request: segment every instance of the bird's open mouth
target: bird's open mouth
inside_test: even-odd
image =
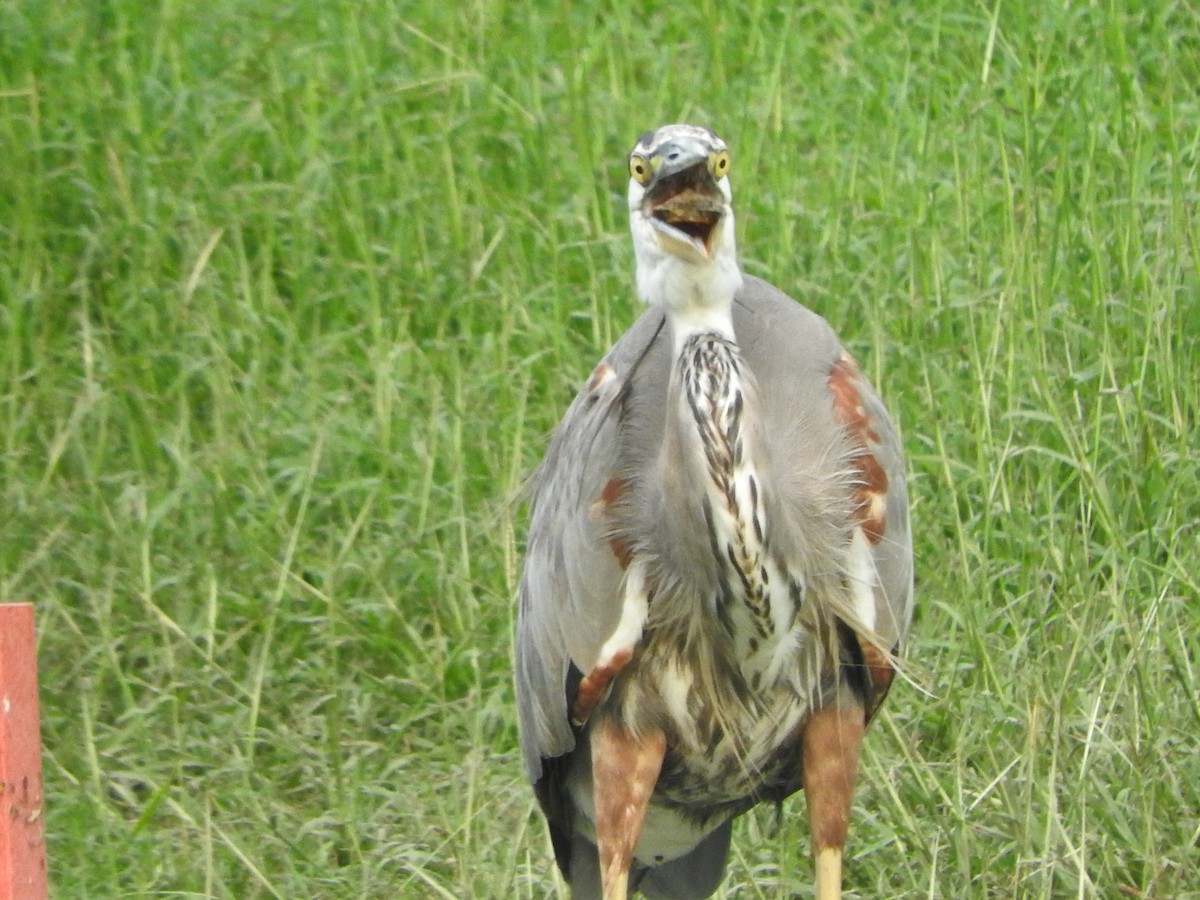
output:
[[[709,173],[705,164],[701,164],[663,178],[652,187],[646,198],[646,208],[657,230],[664,236],[691,244],[702,251],[706,257],[711,255],[713,238],[725,210],[725,200]]]

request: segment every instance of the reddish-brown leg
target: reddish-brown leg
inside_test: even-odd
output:
[[[809,817],[816,876],[816,900],[837,900],[841,895],[841,875],[842,855],[848,832],[850,813],[865,725],[864,709],[856,703],[816,711],[806,723],[802,736],[803,784]]]
[[[637,735],[610,720],[602,720],[591,731],[591,743],[597,840],[604,900],[625,900],[628,889],[628,873],[640,834],[648,802],[660,773],[666,746],[665,735],[660,730]]]

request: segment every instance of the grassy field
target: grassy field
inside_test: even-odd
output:
[[[626,152],[642,130],[675,119],[710,125],[731,143],[744,269],[767,277],[833,321],[900,419],[911,471],[919,592],[909,684],[897,686],[870,736],[846,876],[854,897],[1200,897],[1200,24],[1193,5],[1163,0],[772,4],[683,3],[648,13],[623,4],[359,2],[271,5],[240,0],[68,3],[0,1],[0,596],[37,603],[49,848],[55,897],[374,898],[563,896],[516,752],[510,637],[525,518],[519,491],[576,386],[637,311],[623,204]],[[802,797],[740,823],[724,897],[785,898],[811,895]]]

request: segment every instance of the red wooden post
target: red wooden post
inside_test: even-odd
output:
[[[0,604],[0,900],[44,900],[47,896],[47,878],[42,811],[43,795],[34,619],[32,605],[27,604]]]

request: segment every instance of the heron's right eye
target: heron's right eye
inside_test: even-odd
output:
[[[640,184],[645,185],[650,180],[651,174],[651,169],[647,159],[638,155],[630,156],[629,169],[631,177]]]

